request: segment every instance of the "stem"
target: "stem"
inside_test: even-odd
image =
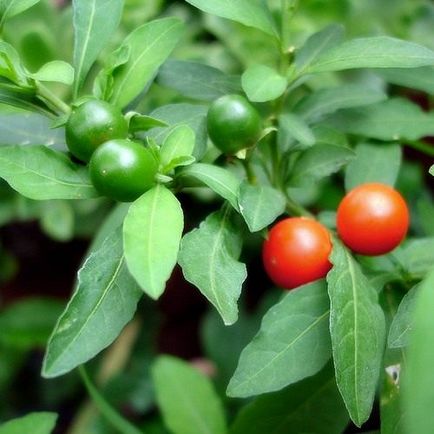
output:
[[[290,26],[291,20],[298,6],[299,0],[281,0],[281,48],[282,60],[283,58],[287,59],[288,51],[290,44]]]
[[[288,0],[281,0],[281,42],[280,53],[281,51],[280,66],[281,72],[284,73],[289,65],[288,66],[288,62],[286,53],[289,43],[289,26],[290,18]]]
[[[99,367],[99,371],[95,377],[96,383],[101,386],[105,385],[113,377],[124,370],[127,364],[141,328],[141,321],[138,319],[133,319],[123,330],[116,341],[110,347],[105,353],[102,361]],[[80,408],[72,421],[66,434],[81,434],[89,431],[89,427],[98,416],[99,414],[95,404],[89,398]]]
[[[272,184],[280,188],[281,187],[280,178],[280,168],[279,153],[277,139],[277,134],[274,134],[275,136],[271,142],[270,145],[271,151],[272,173],[272,177],[270,180]]]
[[[96,405],[107,420],[108,422],[122,434],[143,434],[141,431],[125,419],[108,403],[98,391],[91,381],[83,365],[79,366],[79,372],[85,386],[93,400]]]
[[[59,98],[44,85],[39,82],[36,82],[36,91],[39,96],[40,97],[58,111],[59,111],[63,114],[69,114],[71,110],[69,106],[63,101]]]
[[[257,179],[249,159],[247,158],[242,160],[241,161],[243,166],[245,170],[248,182],[253,185],[256,185],[257,183]]]
[[[272,173],[266,172],[269,176],[270,183],[277,189],[282,192],[286,200],[286,209],[289,214],[294,216],[298,216],[315,217],[311,213],[302,206],[294,201],[289,195],[286,190],[282,176],[282,160],[279,151],[277,137],[276,133],[270,144],[271,150]]]
[[[267,170],[266,172],[272,185],[277,189],[281,191],[286,200],[286,210],[291,215],[313,217],[311,213],[299,204],[294,201],[289,195],[286,190],[282,174],[282,162],[279,150],[277,135],[276,133],[270,143],[272,170],[272,174]],[[280,65],[281,73],[286,76],[287,70],[291,63],[290,52],[290,42],[291,38],[290,31],[290,26],[291,20],[299,4],[299,0],[281,0],[281,52]],[[275,101],[273,113],[273,124],[276,124],[280,115],[284,108],[285,101],[288,94],[288,89],[280,98]],[[250,182],[249,169],[245,164],[245,169]]]
[[[412,148],[417,150],[429,156],[430,156],[434,157],[434,146],[425,143],[421,141],[407,141],[403,144],[405,145]]]
[[[287,212],[291,215],[296,216],[315,217],[311,213],[299,204],[297,203],[291,198],[290,197],[286,191],[282,190],[281,190],[283,193],[286,199],[286,208]]]

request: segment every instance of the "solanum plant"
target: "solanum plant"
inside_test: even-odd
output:
[[[0,312],[0,392],[6,391],[26,353],[34,347],[45,347],[41,373],[45,385],[60,384],[59,400],[73,395],[77,371],[101,414],[87,419],[81,411],[67,422],[69,433],[277,434],[367,432],[422,434],[433,432],[434,349],[434,203],[426,179],[434,150],[425,138],[434,135],[434,113],[430,111],[434,89],[434,6],[427,0],[401,0],[380,2],[269,0],[188,0],[184,1],[74,0],[61,8],[46,0],[0,0],[0,176],[6,199],[0,206],[2,225],[17,219],[37,219],[45,233],[62,242],[82,235],[92,240],[77,275],[75,288],[67,304],[46,298],[24,299],[7,306]],[[209,309],[200,330],[205,375],[190,361],[159,354],[154,345],[159,299],[174,280],[177,271],[206,298]],[[1,410],[0,434],[35,432],[47,434],[54,432],[58,408],[53,404],[20,418],[11,406]],[[264,297],[251,309],[246,308],[250,290]]]

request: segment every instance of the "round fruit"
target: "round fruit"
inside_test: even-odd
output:
[[[325,277],[332,266],[328,259],[332,249],[331,239],[328,230],[320,223],[313,219],[301,217],[285,218],[275,225],[269,232],[268,237],[263,246],[263,261],[265,269],[268,275],[275,284],[287,289],[291,289],[316,280]]]
[[[260,116],[254,107],[243,96],[237,95],[227,95],[221,97],[212,103],[209,109],[207,117],[207,126],[209,135],[216,147],[226,154],[234,154],[243,149],[253,145],[259,138],[262,129]]]
[[[407,205],[400,193],[391,187],[380,183],[367,183],[356,187],[347,194],[339,205],[337,213],[337,228],[339,236],[346,245],[355,252],[365,255],[380,255],[389,252],[399,245],[406,235],[409,225],[409,213]]]
[[[120,201],[129,202],[136,199],[154,185],[154,181],[158,168],[158,164],[151,151],[146,148],[141,144],[127,140],[120,140],[119,139],[109,141],[101,145],[94,153],[90,161],[90,174],[92,182],[98,192],[113,199]]]
[[[81,105],[73,109],[65,127],[65,134],[67,146],[72,154],[77,158],[85,162],[89,161],[90,157],[100,144],[113,139],[123,139],[127,137],[128,131],[128,126],[127,122],[119,109],[106,102],[94,99],[87,101]]]

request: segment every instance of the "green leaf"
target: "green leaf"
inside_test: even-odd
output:
[[[1,40],[0,41],[0,77],[4,77],[17,85],[21,87],[27,88],[32,87],[28,81],[26,72],[21,62],[20,56],[13,46]]]
[[[405,69],[401,68],[380,70],[376,72],[381,77],[389,83],[423,91],[429,94],[434,94],[434,82],[433,78],[434,74],[434,67],[419,67],[421,68]]]
[[[46,378],[53,378],[66,373],[92,358],[115,340],[123,328],[131,319],[135,312],[137,303],[142,294],[127,269],[123,253],[122,238],[120,228],[110,234],[99,249],[92,252],[78,273],[78,283],[75,291],[58,322],[49,341],[44,360],[42,375]]]
[[[366,143],[362,143],[356,146],[356,158],[351,161],[346,167],[345,176],[345,187],[348,192],[358,185],[370,182],[377,182],[393,186],[397,180],[401,164],[402,155],[400,146],[396,144],[382,144],[378,145]]]
[[[4,199],[2,200],[0,208],[1,212],[1,225],[3,226],[16,220],[27,221],[37,220],[40,215],[40,211],[43,203],[27,199],[23,196],[13,193],[9,195],[7,192],[8,188],[3,182],[3,187],[7,187],[3,194],[5,194]],[[0,259],[4,253],[4,252],[0,253],[0,254]],[[4,267],[0,266],[0,270]]]
[[[294,111],[309,123],[313,123],[319,121],[325,116],[333,113],[341,109],[365,106],[385,100],[388,96],[383,92],[378,90],[374,90],[362,85],[354,84],[347,84],[336,87],[320,89],[310,94],[304,98],[295,106]]]
[[[212,385],[211,381],[188,363],[169,356],[160,356],[155,362],[152,368],[152,376],[156,393],[156,398],[166,426],[174,434],[226,434],[227,432],[225,417],[222,404]]]
[[[284,93],[287,86],[287,82],[286,78],[281,76],[277,71],[267,66],[258,64],[249,66],[242,76],[242,87],[250,100],[256,102],[264,102],[276,99]]]
[[[0,425],[0,434],[22,434],[26,433],[39,434],[51,434],[54,430],[57,418],[57,413],[40,412],[38,413],[31,413],[20,418],[14,419]]]
[[[313,132],[303,119],[295,114],[291,113],[287,113],[279,116],[279,126],[278,135],[279,147],[284,151],[291,149],[292,150],[305,149],[314,145],[316,140]],[[293,143],[294,139],[298,144]]]
[[[16,349],[5,347],[0,347],[0,387],[2,391],[10,390],[11,385],[15,378],[17,378],[16,375],[22,368],[25,360],[28,360],[27,353],[14,350]],[[23,434],[20,431],[19,434]]]
[[[316,124],[313,128],[316,143],[321,144],[330,144],[339,146],[344,147],[348,147],[349,145],[348,137],[342,132],[330,127],[325,124]]]
[[[198,287],[202,293],[215,307],[222,317],[225,324],[230,325],[237,321],[238,314],[237,301],[240,295],[242,285],[247,276],[246,266],[242,263],[237,261],[240,252],[234,252],[234,245],[241,245],[240,233],[230,220],[230,207],[222,211],[216,212],[208,216],[206,220],[197,228],[185,235],[182,240],[178,261],[181,267],[186,280]]]
[[[321,372],[314,376],[292,385],[281,391],[265,395],[244,406],[238,414],[230,430],[230,434],[261,434],[268,433],[276,434],[299,433],[332,434],[341,434],[348,423],[348,414],[336,385],[332,364],[328,364]],[[316,412],[314,417],[312,411]]]
[[[420,290],[418,286],[415,286],[405,295],[401,302],[390,326],[388,338],[388,344],[389,348],[401,348],[407,346],[410,338],[410,334],[413,327],[414,317],[414,312],[417,299]]]
[[[432,165],[429,170],[429,174],[433,176],[434,176],[434,165]]]
[[[294,64],[299,75],[302,75],[305,70],[322,55],[322,53],[336,46],[342,41],[344,34],[344,29],[342,25],[333,24],[312,35],[305,43],[300,50],[296,51]]]
[[[434,51],[415,43],[386,36],[374,36],[376,37],[359,38],[344,42],[336,47],[331,48],[313,62],[304,73],[314,73],[336,71],[358,68],[413,68],[423,66],[434,65]]]
[[[87,168],[72,162],[65,154],[53,150],[45,146],[5,146],[0,148],[0,177],[7,181],[12,187],[21,194],[31,199],[39,200],[54,199],[79,199],[92,198],[98,196],[90,181]]]
[[[128,61],[113,72],[114,82],[113,93],[110,99],[112,103],[122,108],[124,107],[140,94],[145,87],[154,77],[160,66],[170,54],[180,39],[184,27],[178,18],[170,17],[153,21],[145,24],[137,28],[124,40],[122,46],[129,46],[131,51],[130,57]]]
[[[58,115],[51,121],[50,126],[51,129],[59,129],[65,126],[68,121],[69,117],[69,113],[63,113],[65,114],[60,114]],[[65,142],[65,137],[64,140]]]
[[[348,148],[340,146],[324,144],[317,144],[302,153],[295,166],[290,181],[290,186],[297,186],[309,183],[328,176],[340,170],[345,165],[351,161],[355,156],[354,152]]]
[[[281,301],[270,309],[263,318],[260,330],[253,340],[242,352],[238,366],[228,386],[227,395],[234,397],[246,397],[279,390],[318,372],[330,358],[331,352],[330,337],[328,329],[329,313],[329,304],[325,282],[321,280],[301,287],[286,294]]]
[[[57,241],[68,241],[72,239],[74,235],[74,227],[75,219],[74,210],[70,203],[65,201],[50,201],[45,203],[41,210],[40,221],[41,226],[45,233]]]
[[[111,233],[117,229],[122,225],[131,203],[118,203],[101,223],[98,230],[94,236],[88,249],[89,253],[100,249],[105,240]]]
[[[180,172],[180,176],[187,176],[195,179],[203,183],[213,190],[216,193],[228,201],[234,209],[238,211],[238,193],[241,181],[232,173],[223,168],[209,164],[202,163],[198,163],[185,168]]]
[[[54,118],[54,113],[47,108],[42,101],[36,98],[35,94],[33,92],[31,93],[24,92],[18,87],[11,89],[2,88],[0,84],[0,103],[25,110],[29,112],[35,112],[40,113],[48,117]]]
[[[376,256],[359,256],[358,260],[361,265],[363,269],[370,273],[389,273],[394,275],[397,277],[401,276],[402,269],[401,258],[397,253],[401,251],[401,247],[398,247],[392,254]],[[388,304],[387,307],[391,307]]]
[[[431,197],[421,197],[417,200],[416,205],[416,212],[418,223],[418,228],[420,228],[423,234],[430,237],[434,236],[434,225],[432,225],[432,221],[434,214],[434,202]]]
[[[334,246],[330,259],[333,264],[333,268],[328,274],[327,278],[329,294],[331,302],[330,319],[330,328],[337,384],[353,422],[360,427],[368,418],[372,408],[378,381],[383,354],[385,335],[385,323],[384,314],[378,303],[378,297],[376,292],[362,272],[358,264],[346,249],[335,239]]]
[[[74,47],[74,66],[76,74],[74,86],[74,95],[76,98],[91,67],[97,58],[101,51],[113,36],[119,24],[123,7],[123,0],[73,0]]]
[[[432,314],[434,310],[434,293],[432,289],[434,285],[434,273],[432,270],[421,284],[418,290],[419,294],[415,306],[413,318],[414,318],[414,326],[410,338],[409,347],[407,353],[407,367],[403,381],[402,387],[403,397],[403,408],[406,413],[406,433],[429,433],[434,425],[434,415],[431,409],[431,404],[434,400],[434,377],[432,374],[432,368],[434,365],[434,349],[431,344],[434,340],[434,318]]]
[[[350,109],[342,111],[330,118],[328,122],[333,126],[347,133],[388,141],[409,140],[416,140],[425,136],[434,135],[434,113],[426,113],[417,105],[405,99],[396,98],[358,109]]]
[[[216,310],[208,310],[202,323],[201,332],[201,343],[204,350],[204,355],[211,360],[216,366],[216,380],[219,387],[224,394],[227,385],[236,368],[240,354],[244,347],[250,342],[257,332],[263,315],[270,306],[275,303],[281,291],[278,290],[265,297],[254,312],[248,312],[240,305],[239,317],[236,323],[228,327],[221,321],[221,317]],[[221,342],[225,342],[224,347]]]
[[[402,274],[397,271],[391,272],[386,271],[382,272],[378,271],[376,272],[367,272],[367,276],[370,283],[377,293],[379,293],[385,288],[386,284],[402,280]]]
[[[251,232],[256,232],[264,228],[273,222],[279,216],[285,211],[286,201],[282,193],[272,187],[257,185],[252,185],[244,181],[240,186],[238,203],[241,215],[243,216]]]
[[[10,305],[0,313],[0,342],[5,345],[20,349],[30,349],[36,346],[44,347],[56,322],[62,311],[63,305],[59,300],[48,298],[33,298],[29,297]]]
[[[214,0],[186,0],[186,1],[204,12],[239,22],[247,26],[256,28],[264,32],[273,36],[277,36],[277,33],[270,14],[264,2],[260,0],[232,0],[228,1]]]
[[[173,129],[182,124],[190,126],[195,133],[196,140],[196,144],[193,155],[196,159],[200,159],[205,154],[207,143],[207,137],[206,118],[208,107],[203,105],[196,105],[184,103],[179,104],[173,104],[160,107],[153,111],[150,115],[165,122],[171,126],[167,128],[156,128],[149,131],[146,135],[153,138],[159,143],[163,143],[166,137],[170,134]]]
[[[184,96],[190,98],[207,101],[212,101],[226,94],[238,93],[241,89],[240,80],[238,76],[230,76],[215,68],[204,64],[186,61],[169,59],[162,66],[159,71],[158,78],[158,83],[163,86],[174,89]]]
[[[190,156],[181,156],[175,158],[169,163],[162,168],[162,173],[165,174],[172,172],[175,168],[183,166],[188,166],[194,163],[196,160],[194,157]]]
[[[70,85],[74,82],[74,70],[72,66],[68,63],[64,61],[56,60],[47,63],[42,66],[36,73],[30,74],[30,77],[36,80],[43,81],[64,83],[62,84]]]
[[[18,49],[25,65],[32,71],[36,70],[46,62],[55,59],[60,55],[60,58],[70,58],[71,17],[70,13],[61,15],[56,13],[61,11],[45,0],[43,0],[29,10],[5,24],[4,31],[4,37]],[[66,55],[65,48],[67,47],[68,54]],[[55,18],[59,18],[58,22]]]
[[[163,121],[153,117],[133,112],[129,112],[126,116],[129,120],[129,132],[135,133],[141,131],[146,131],[156,127],[166,127],[169,125]]]
[[[23,12],[39,2],[41,0],[0,0],[0,29],[4,25],[5,21]]]
[[[432,269],[434,262],[434,237],[427,237],[429,238],[409,239],[403,243],[399,250],[399,259],[407,272],[417,279],[421,279]]]
[[[181,157],[191,156],[195,146],[195,132],[187,125],[180,125],[172,130],[168,136],[165,139],[161,147],[160,154],[160,160],[163,167],[169,164],[174,160]]]
[[[109,55],[106,61],[104,68],[102,68],[96,77],[93,84],[93,93],[96,98],[106,101],[109,101],[113,93],[114,83],[114,79],[113,75],[116,70],[127,63],[131,55],[131,50],[130,46],[124,46],[126,45],[120,47]]]
[[[125,257],[129,270],[144,292],[154,299],[158,298],[164,291],[166,283],[169,278],[176,263],[183,229],[183,213],[179,202],[170,190],[161,185],[157,185],[143,195],[132,204],[125,219],[123,228]]]
[[[51,128],[50,120],[45,116],[35,113],[30,112],[17,114],[0,114],[0,145],[37,145],[54,146],[57,148],[61,148],[65,147],[65,139],[63,130]]]

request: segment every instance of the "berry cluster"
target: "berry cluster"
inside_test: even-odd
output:
[[[409,225],[409,213],[407,205],[400,193],[391,187],[380,183],[366,183],[355,188],[348,193],[340,203],[337,212],[337,233],[344,244],[356,253],[369,256],[386,254],[399,245],[406,235]],[[293,217],[282,220],[271,229],[263,246],[263,262],[267,273],[275,284],[284,288],[291,289],[326,276],[332,265],[329,261],[332,245],[331,238],[328,230],[318,221],[303,217]]]

